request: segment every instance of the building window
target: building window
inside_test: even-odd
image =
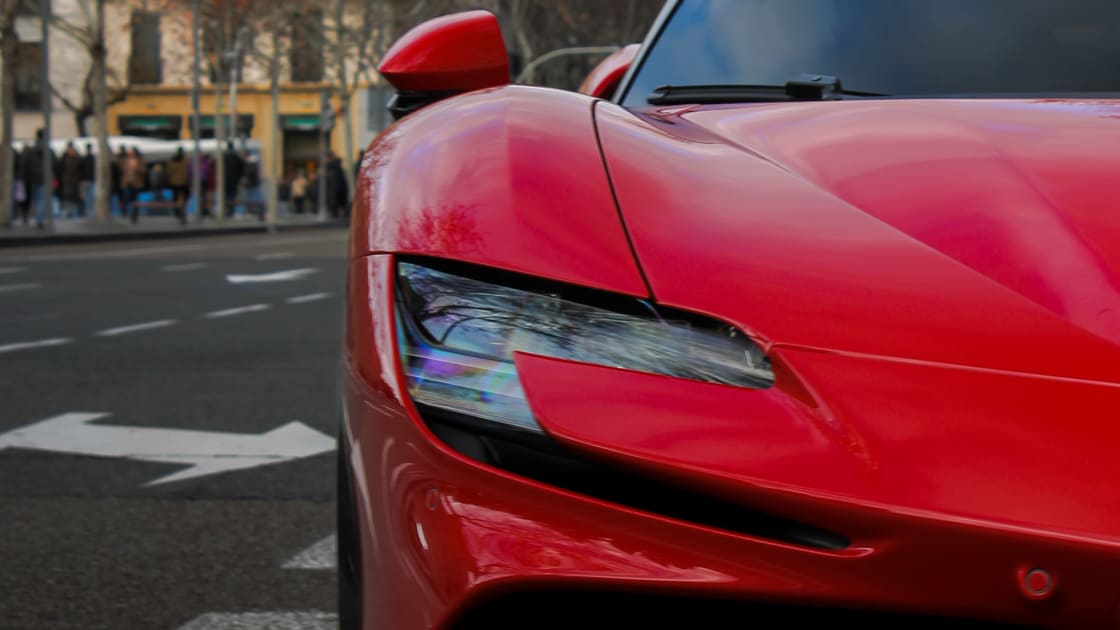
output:
[[[16,0],[16,16],[32,16],[37,17],[41,15],[41,7],[38,0]],[[50,8],[50,2],[48,2],[48,11]]]
[[[133,11],[131,21],[131,52],[129,60],[129,79],[132,84],[159,84],[162,80],[161,55],[160,14],[152,11]]]
[[[16,62],[13,75],[15,86],[15,106],[17,110],[41,110],[42,98],[42,84],[40,80],[42,73],[42,45],[38,42],[17,42]]]
[[[323,16],[321,11],[315,10],[293,20],[291,32],[291,47],[289,59],[292,82],[322,82],[324,66]]]

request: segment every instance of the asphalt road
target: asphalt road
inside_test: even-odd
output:
[[[336,228],[277,234],[0,250],[0,628],[334,628],[335,586],[333,569],[335,400],[345,267],[346,233]]]

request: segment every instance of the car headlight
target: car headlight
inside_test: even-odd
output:
[[[403,261],[397,265],[397,306],[398,336],[408,389],[415,402],[520,429],[543,432],[531,413],[512,358],[517,351],[692,380],[753,388],[767,388],[775,382],[770,364],[761,348],[733,326],[683,312],[656,307],[644,301],[617,295],[596,295],[590,300],[573,299],[568,295],[581,289],[546,286],[526,278],[513,277],[496,284]],[[590,302],[609,303],[609,307],[595,306]]]

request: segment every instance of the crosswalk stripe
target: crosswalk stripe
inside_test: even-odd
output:
[[[226,612],[214,612],[202,614],[177,629],[179,630],[242,630],[266,628],[270,630],[336,630],[338,626],[338,615],[318,610],[308,611],[279,611],[230,613]]]

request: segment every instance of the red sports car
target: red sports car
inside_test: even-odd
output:
[[[495,16],[479,11],[439,18],[404,35],[378,68],[398,92],[391,109],[401,119],[374,141],[363,161],[353,224],[343,367],[339,475],[340,606],[343,626],[384,629],[813,627],[845,623],[904,628],[1120,628],[1120,241],[1120,1],[1106,0],[671,0],[641,47],[622,48],[591,75],[579,93],[509,84],[507,55]]]

